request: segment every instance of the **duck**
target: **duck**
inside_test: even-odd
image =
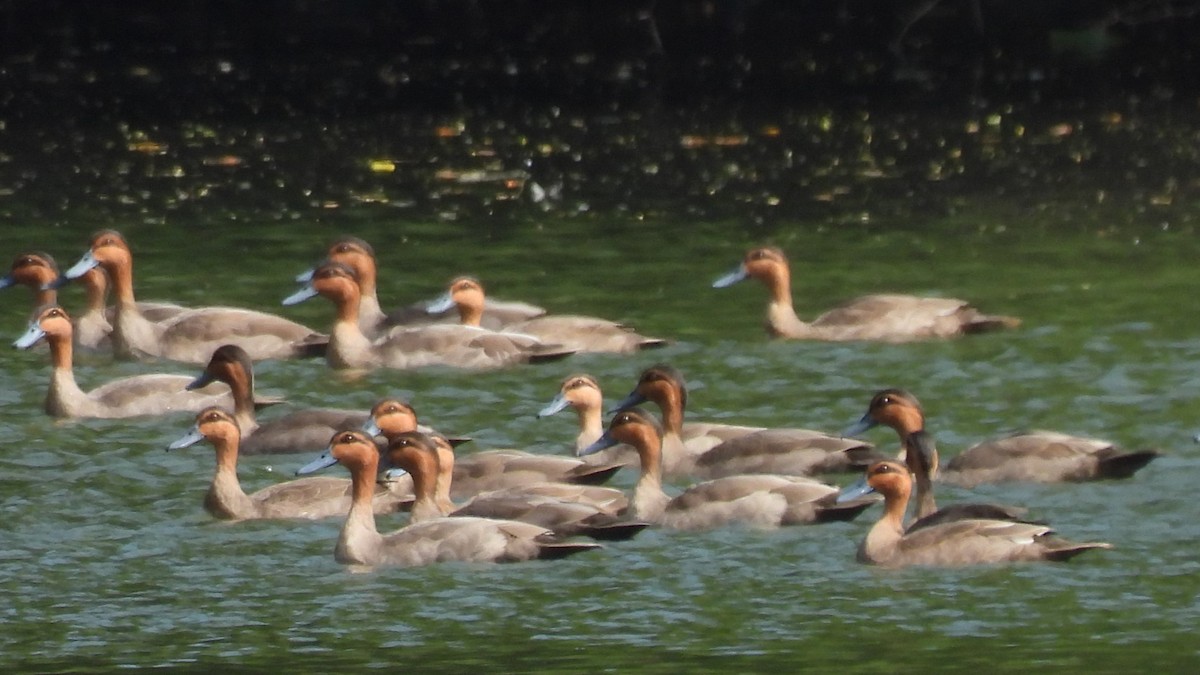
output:
[[[107,274],[116,294],[116,308],[111,336],[114,355],[124,359],[164,358],[182,362],[204,364],[219,345],[231,342],[239,343],[256,360],[271,358],[292,358],[321,355],[328,340],[326,336],[295,322],[273,314],[232,307],[208,307],[188,309],[158,323],[151,321],[139,310],[134,298],[132,253],[124,237],[116,230],[101,230],[92,237],[89,250],[63,276],[67,279],[77,279],[96,267],[102,268]]]
[[[193,379],[184,374],[144,374],[116,379],[86,392],[78,386],[73,369],[73,324],[65,309],[58,305],[48,305],[35,311],[24,334],[13,343],[16,348],[29,349],[44,340],[49,346],[53,370],[44,406],[45,413],[58,418],[121,418],[167,414],[184,411],[194,412],[214,404],[230,405],[233,401],[228,387],[219,383],[189,391],[184,388]]]
[[[359,324],[365,334],[371,337],[377,337],[391,327],[441,321],[452,322],[457,320],[455,313],[449,309],[443,312],[430,314],[425,303],[420,302],[385,313],[382,309],[377,296],[377,262],[373,247],[363,239],[347,235],[334,240],[328,248],[324,262],[335,262],[344,264],[354,270],[360,284]],[[481,319],[481,325],[490,329],[497,330],[508,324],[546,314],[546,309],[524,302],[494,300],[487,307]],[[313,267],[296,277],[297,283],[307,283],[317,268]]]
[[[439,517],[422,520],[385,535],[378,532],[372,505],[375,483],[380,467],[380,453],[372,436],[358,430],[340,432],[331,438],[328,448],[317,458],[297,470],[298,475],[309,474],[340,463],[350,471],[353,488],[352,504],[334,550],[334,559],[343,564],[373,567],[383,565],[418,566],[451,561],[491,563],[560,558],[602,547],[597,542],[565,541],[546,528],[525,522],[472,517]]]
[[[1037,430],[1017,433],[979,442],[949,460],[946,466],[935,471],[933,480],[961,487],[973,487],[980,484],[1015,481],[1048,483],[1055,482],[1074,482],[1128,478],[1162,454],[1156,449],[1125,450],[1105,440],[1076,436],[1054,431]],[[894,388],[880,391],[873,398],[867,412],[857,424],[845,431],[846,435],[857,435],[877,424],[884,424],[896,430],[902,440],[924,429],[925,417],[921,404],[911,392]],[[918,476],[918,503],[922,500],[922,479]]]
[[[460,506],[451,499],[454,453],[445,441],[415,430],[395,435],[388,443],[384,464],[412,475],[414,494],[411,523],[445,516],[494,518],[529,522],[549,529],[559,536],[586,536],[593,539],[616,540],[629,539],[650,525],[646,522],[625,520],[620,515],[627,507],[627,502],[620,490],[544,482],[503,488],[479,493]],[[605,490],[616,494],[598,503],[589,499],[592,495],[583,493]]]
[[[112,329],[111,321],[113,312],[108,310],[105,305],[108,283],[105,273],[97,268],[88,271],[79,278],[86,291],[87,303],[85,309],[73,318],[75,346],[81,350],[94,351],[110,351],[111,347],[109,335]],[[33,292],[35,308],[57,304],[57,290],[65,279],[61,276],[56,261],[50,254],[38,251],[30,251],[17,255],[13,260],[9,274],[0,279],[0,289],[16,285],[29,286]],[[183,309],[177,305],[159,302],[138,302],[138,309],[154,321],[159,321]]]
[[[682,372],[667,364],[657,364],[644,369],[631,393],[614,407],[618,410],[631,408],[647,401],[655,403],[662,412],[664,427],[663,471],[669,475],[685,475],[708,478],[749,473],[776,473],[797,475],[860,470],[876,457],[870,444],[813,430],[798,428],[769,428],[711,423],[684,422],[684,413],[687,403],[687,388]]]
[[[952,298],[935,298],[896,294],[878,294],[859,297],[826,312],[808,324],[797,317],[793,307],[788,260],[783,251],[776,247],[759,247],[749,251],[736,269],[712,282],[714,288],[724,288],[750,278],[758,279],[767,287],[771,295],[766,318],[766,330],[774,338],[831,341],[870,341],[903,342],[936,338],[949,338],[961,335],[1016,328],[1022,323],[1017,317],[983,314],[965,301]]]
[[[217,467],[204,501],[204,509],[217,519],[237,521],[255,519],[319,519],[346,514],[350,511],[352,494],[350,480],[331,477],[315,477],[278,483],[248,495],[241,486],[237,474],[237,461],[239,453],[240,431],[235,417],[221,407],[213,406],[198,412],[192,429],[168,445],[167,450],[180,450],[208,439],[216,452]],[[398,510],[401,500],[387,491],[370,485],[365,505],[375,513],[392,513]]]
[[[616,412],[603,436],[598,441],[582,451],[584,455],[602,450],[618,443],[627,443],[637,450],[640,460],[641,472],[630,500],[629,517],[676,529],[699,530],[734,524],[750,525],[761,528],[850,520],[867,508],[872,501],[836,503],[838,489],[808,477],[771,474],[728,475],[693,485],[672,498],[663,490],[663,428],[655,418],[637,407]]]
[[[460,459],[456,458],[448,445],[447,455],[442,457],[442,466],[447,475],[444,482],[454,490],[446,495],[443,505],[448,507],[450,497],[464,499],[483,492],[509,487],[542,483],[571,484],[585,487],[598,486],[607,481],[623,467],[624,463],[602,464],[590,464],[577,458],[539,454],[509,449],[496,449],[479,452]],[[419,426],[416,412],[409,403],[393,398],[383,398],[373,406],[362,430],[373,436],[382,436],[390,442],[401,434],[416,431],[428,432]],[[573,492],[579,499],[589,494],[591,500],[598,503],[613,500],[615,491],[607,489],[589,493],[577,487]],[[393,489],[404,490],[406,486],[396,485]]]
[[[904,527],[904,518],[912,488],[912,480],[908,466],[893,460],[884,460],[871,465],[861,480],[845,488],[838,499],[854,501],[874,492],[884,495],[884,514],[870,530],[857,550],[858,562],[890,567],[917,565],[932,566],[956,566],[1023,561],[1065,561],[1089,550],[1113,548],[1111,544],[1103,542],[1076,543],[1058,538],[1048,525],[1033,522],[976,518],[951,521],[916,529]]]
[[[333,302],[337,311],[326,354],[327,364],[336,369],[365,369],[382,367],[406,369],[430,366],[449,366],[467,369],[492,369],[516,364],[557,360],[570,355],[574,351],[554,345],[545,345],[533,337],[451,324],[434,324],[394,329],[375,341],[364,334],[359,324],[359,302],[361,294],[357,276],[351,268],[341,263],[325,263],[314,271],[310,280],[283,301],[285,305],[292,305],[320,295]]]
[[[572,315],[546,315],[506,324],[503,329],[507,332],[531,335],[544,342],[562,345],[579,352],[628,353],[669,344],[665,339],[644,336],[621,324],[596,317]],[[428,311],[435,314],[457,309],[462,325],[480,327],[487,302],[483,286],[477,278],[461,276],[452,280],[446,293],[428,303]]]

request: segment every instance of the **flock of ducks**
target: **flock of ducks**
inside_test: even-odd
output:
[[[1110,544],[1061,540],[1048,525],[1024,519],[1025,510],[998,504],[952,504],[938,508],[933,491],[938,481],[964,486],[1003,481],[1078,481],[1128,477],[1159,455],[1153,450],[1126,452],[1105,442],[1053,432],[1032,432],[981,442],[942,465],[919,402],[910,392],[892,388],[876,393],[860,421],[837,434],[801,428],[765,428],[685,419],[688,392],[683,374],[666,363],[647,368],[604,426],[604,395],[595,377],[572,374],[537,415],[546,418],[571,408],[579,421],[573,457],[493,449],[456,457],[455,446],[468,441],[421,425],[410,402],[384,398],[369,411],[328,408],[296,410],[259,421],[258,410],[282,401],[255,395],[253,366],[260,359],[322,357],[335,369],[412,368],[434,365],[480,370],[559,360],[581,352],[630,353],[668,343],[614,322],[587,316],[553,315],[534,305],[490,299],[478,278],[456,277],[441,298],[385,313],[377,297],[375,251],[363,240],[347,236],[332,243],[322,263],[296,277],[299,287],[285,306],[321,296],[334,306],[334,320],[324,333],[274,314],[233,307],[192,307],[135,301],[132,252],[122,234],[106,229],[94,235],[81,259],[63,273],[46,253],[19,254],[0,285],[31,287],[36,307],[18,349],[45,343],[53,367],[44,410],[57,418],[115,418],[195,411],[195,426],[168,447],[174,451],[206,441],[214,448],[217,466],[203,505],[214,517],[229,520],[346,518],[334,551],[338,562],[361,565],[421,565],[450,560],[503,562],[567,556],[635,536],[647,527],[699,529],[738,525],[762,528],[853,520],[883,497],[883,514],[859,546],[858,560],[884,566],[957,565],[1035,560],[1060,561]],[[950,337],[1020,325],[1014,317],[985,315],[961,300],[878,294],[859,298],[805,323],[794,314],[787,257],[776,247],[751,250],[734,271],[714,281],[715,288],[757,278],[770,292],[766,329],[774,338],[903,341]],[[75,349],[108,352],[121,359],[168,360],[204,366],[198,374],[147,374],[117,379],[86,392],[75,381],[71,360]],[[238,454],[294,453],[325,450],[295,472],[302,476],[247,495],[237,479]],[[898,459],[855,437],[877,424],[895,429],[900,443]],[[74,319],[57,302],[57,290],[73,280],[85,287],[88,304]],[[638,467],[639,476],[630,494],[602,484],[625,467]],[[379,533],[375,520],[407,511],[409,524],[388,534]],[[819,476],[857,471],[863,478],[842,489],[821,481]],[[335,464],[343,465],[351,477],[309,476]],[[691,486],[668,491],[665,479]],[[662,420],[640,406],[656,406]]]

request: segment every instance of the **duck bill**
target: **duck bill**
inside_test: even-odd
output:
[[[372,437],[375,437],[383,435],[381,430],[374,418],[368,418],[361,427],[361,430]]]
[[[581,457],[597,453],[603,450],[617,445],[619,441],[617,441],[607,430],[601,437],[588,446],[577,451],[576,455]]]
[[[42,290],[58,290],[69,284],[72,279],[64,275],[60,275],[54,279],[54,280],[44,284],[39,288]]]
[[[204,439],[204,435],[200,431],[198,427],[192,427],[187,433],[171,443],[167,447],[167,451],[181,449],[189,447],[198,443]]]
[[[80,277],[88,271],[99,266],[99,262],[96,259],[92,251],[89,250],[81,257],[79,261],[66,271],[62,276],[68,279],[75,279]]]
[[[317,291],[313,288],[311,284],[307,284],[292,294],[283,299],[282,304],[286,306],[298,304],[318,295]]]
[[[541,418],[551,416],[563,410],[569,406],[569,401],[560,393],[547,405],[537,413],[537,417]]]
[[[860,499],[877,491],[867,482],[867,478],[865,476],[843,488],[838,494],[836,501],[838,503],[844,503]]]
[[[862,434],[873,427],[877,426],[877,422],[868,414],[865,414],[858,422],[844,429],[840,432],[840,436],[847,438],[857,436]]]
[[[21,349],[27,349],[38,343],[41,339],[45,337],[45,332],[38,324],[31,324],[25,333],[13,343],[14,347]]]
[[[295,282],[301,284],[308,284],[312,281],[316,268],[314,267],[307,270],[295,276]]]
[[[647,398],[635,389],[630,394],[606,412],[613,413],[631,408],[646,402]]]
[[[7,288],[15,285],[16,283],[11,274],[0,278],[0,289]]]
[[[388,483],[396,481],[408,473],[405,469],[399,468],[392,468],[385,470],[382,474],[382,482]]]
[[[425,307],[425,311],[429,314],[440,314],[448,311],[456,307],[452,295],[448,292],[437,298],[426,302]]]
[[[320,456],[296,470],[296,475],[302,475],[314,473],[329,467],[337,463],[337,459],[335,458],[330,450],[326,450]]]
[[[736,284],[750,277],[744,265],[740,264],[736,269],[716,279],[712,284],[712,288],[724,288]]]

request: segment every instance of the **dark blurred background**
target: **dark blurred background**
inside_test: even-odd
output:
[[[512,99],[604,105],[740,100],[765,103],[881,97],[934,98],[1124,96],[1131,92],[1163,97],[1196,91],[1200,0],[618,0],[587,2],[452,0],[210,0],[91,2],[64,0],[8,0],[0,4],[3,23],[2,105],[8,116],[54,114],[38,106],[21,107],[24,91],[69,83],[89,90],[114,90],[104,103],[159,116],[194,115],[213,97],[252,81],[258,95],[248,112],[321,110],[344,113],[394,107],[401,98],[406,107],[499,103]],[[116,82],[102,74],[115,67],[126,76]]]

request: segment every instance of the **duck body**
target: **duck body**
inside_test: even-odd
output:
[[[601,450],[619,442],[628,443],[637,449],[641,463],[641,473],[630,501],[630,517],[677,529],[706,529],[733,524],[749,525],[762,528],[852,519],[869,505],[870,501],[836,504],[838,489],[806,477],[762,474],[723,477],[696,484],[673,498],[664,491],[662,481],[662,432],[655,419],[635,408],[618,411],[603,436],[583,453]]]
[[[545,315],[509,323],[503,326],[502,331],[532,336],[545,344],[555,344],[577,352],[604,352],[625,353],[667,345],[667,340],[640,335],[622,324],[594,317],[574,315]],[[488,304],[482,284],[472,277],[458,277],[452,281],[446,293],[428,304],[428,312],[437,314],[457,309],[462,325],[483,328],[483,318]]]
[[[413,473],[421,483],[418,501],[413,507],[413,523],[395,532],[384,535],[377,531],[370,503],[374,480],[379,470],[380,453],[371,437],[363,432],[351,431],[336,434],[325,454],[300,469],[298,473],[308,473],[340,462],[351,470],[355,497],[335,548],[335,559],[345,564],[414,566],[453,561],[476,562],[513,562],[542,558],[556,558],[598,548],[594,543],[565,541],[544,527],[524,522],[473,517],[426,517],[427,512],[438,508],[432,500],[433,486],[428,482],[436,478],[436,456],[420,455],[416,452],[430,452],[426,446],[409,453],[406,446],[392,453],[389,445],[389,457],[406,452],[397,466]],[[434,462],[433,476],[407,463],[408,455],[420,457],[419,461]]]
[[[242,489],[236,471],[240,434],[235,418],[221,408],[211,407],[200,412],[192,429],[167,447],[171,450],[186,448],[206,439],[213,444],[217,457],[217,468],[204,500],[204,509],[216,518],[224,520],[272,519],[317,519],[348,514],[352,500],[352,488],[349,480],[329,477],[312,477],[279,483],[250,494]],[[397,511],[401,502],[385,490],[373,488],[367,505],[373,512],[390,513]]]
[[[955,337],[962,335],[1018,327],[1021,321],[1013,317],[983,314],[965,301],[951,298],[935,298],[896,294],[876,294],[857,298],[827,312],[807,323],[799,319],[794,310],[790,285],[790,267],[782,250],[774,247],[764,247],[750,250],[736,270],[714,281],[713,287],[726,287],[746,279],[755,278],[763,282],[771,294],[766,316],[766,329],[775,338],[838,341],[864,340],[895,342]]]
[[[78,386],[73,369],[73,326],[65,310],[56,305],[49,305],[36,312],[26,332],[14,345],[20,348],[30,348],[43,339],[49,342],[52,362],[52,374],[44,405],[47,415],[63,418],[120,418],[197,411],[212,405],[231,405],[233,400],[228,387],[218,383],[193,391],[184,390],[192,379],[185,375],[163,374],[145,374],[116,379],[86,392]]]
[[[891,567],[918,565],[935,566],[955,566],[1026,561],[1064,561],[1088,550],[1112,548],[1110,544],[1101,542],[1075,543],[1058,538],[1048,525],[1028,522],[974,518],[954,520],[916,529],[904,530],[903,519],[911,489],[911,479],[907,467],[895,461],[883,461],[871,466],[862,480],[844,490],[840,498],[855,500],[874,490],[885,496],[885,514],[871,529],[859,547],[857,557],[860,562]]]
[[[663,471],[670,476],[687,475],[711,478],[754,472],[787,473],[798,475],[859,469],[866,465],[864,457],[872,456],[870,443],[800,428],[765,428],[713,423],[684,423],[688,389],[681,373],[669,365],[659,364],[643,370],[636,387],[615,408],[625,409],[649,400],[659,406],[663,416]]]
[[[373,340],[364,333],[359,324],[359,302],[361,293],[354,271],[340,263],[326,263],[316,269],[305,286],[284,300],[284,304],[294,304],[320,294],[332,301],[337,309],[337,316],[330,335],[326,358],[331,367],[343,369],[363,369],[383,367],[407,369],[431,366],[449,366],[470,369],[489,369],[524,363],[560,359],[574,352],[556,346],[544,345],[531,336],[490,331],[478,328],[453,324],[438,324],[396,328]]]
[[[119,358],[163,358],[190,363],[205,363],[216,348],[230,342],[239,344],[255,359],[313,356],[322,352],[328,338],[304,326],[279,316],[247,309],[227,307],[209,307],[183,310],[157,323],[145,317],[134,299],[132,255],[123,237],[115,231],[105,230],[93,236],[90,250],[63,276],[69,279],[79,278],[90,270],[101,267],[108,276],[116,293],[116,305],[111,336],[114,353]]]
[[[1107,441],[1070,435],[1052,431],[1031,431],[1018,433],[1001,438],[984,441],[969,448],[951,459],[940,476],[941,481],[967,487],[985,483],[1014,481],[1041,482],[1079,481],[1128,478],[1162,453],[1152,449],[1125,451]]]

